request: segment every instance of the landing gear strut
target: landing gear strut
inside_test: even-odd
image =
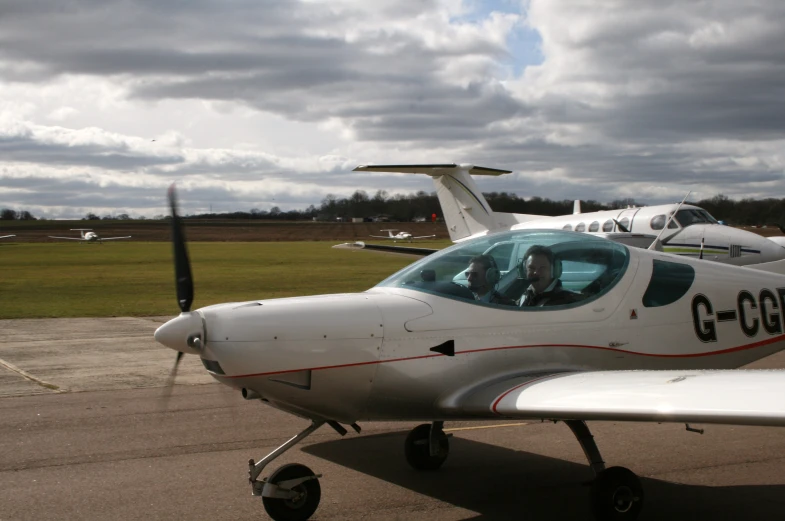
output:
[[[643,506],[644,495],[640,480],[633,472],[623,467],[613,467],[606,469],[598,448],[590,431],[585,422],[577,420],[564,421],[570,428],[580,444],[595,475],[591,488],[591,504],[594,517],[599,521],[625,521],[636,520]]]
[[[443,432],[443,421],[436,421],[431,424],[421,424],[410,431],[405,441],[405,454],[407,462],[416,470],[436,470],[443,464],[449,453],[449,443],[448,436]]]
[[[305,438],[324,424],[324,421],[313,421],[310,426],[277,448],[258,462],[249,461],[249,481],[252,487],[253,496],[261,496],[265,509],[270,517],[275,521],[304,521],[310,518],[319,506],[321,491],[318,479],[322,475],[316,475],[308,467],[298,464],[291,464],[285,465],[275,470],[269,478],[257,480],[263,470],[269,463]]]

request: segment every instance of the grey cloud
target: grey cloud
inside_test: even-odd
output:
[[[0,136],[0,151],[3,161],[10,161],[67,166],[75,165],[96,167],[111,170],[129,170],[154,166],[172,165],[184,161],[182,156],[160,156],[148,155],[132,150],[125,146],[120,146],[115,148],[103,146],[97,144],[71,145],[41,142],[31,135],[27,136]]]

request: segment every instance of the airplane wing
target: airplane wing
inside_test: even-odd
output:
[[[70,240],[83,241],[85,240],[81,238],[69,237],[50,236],[48,237],[50,238],[61,239]]]
[[[378,236],[370,235],[369,237],[375,238],[386,239],[395,239],[395,237],[385,236]]]
[[[785,370],[636,370],[632,371],[602,371],[523,376],[483,386],[460,396],[448,397],[441,402],[442,409],[447,413],[490,418],[497,417],[559,420],[636,421],[694,423],[711,423],[737,425],[785,426],[785,402],[781,398],[785,392]]]
[[[436,249],[432,249],[386,245],[367,244],[361,241],[359,241],[352,243],[346,243],[335,245],[332,248],[343,249],[366,250],[389,252],[420,256],[427,256],[440,250]]]
[[[430,235],[426,236],[419,236],[411,237],[411,239],[415,239],[430,238],[436,237],[436,235]]]
[[[113,237],[103,238],[99,238],[100,241],[112,240],[123,239],[131,238],[131,236],[124,236],[122,237]]]

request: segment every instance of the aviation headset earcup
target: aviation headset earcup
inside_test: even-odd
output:
[[[486,280],[489,286],[493,286],[497,284],[500,278],[500,274],[499,270],[495,267],[487,268],[486,275]]]
[[[485,277],[488,285],[491,286],[495,286],[499,282],[500,278],[500,273],[494,258],[490,255],[487,255],[490,266],[486,271]]]
[[[562,273],[562,261],[558,258],[554,258],[552,269],[552,277],[553,279],[557,279],[561,277]]]

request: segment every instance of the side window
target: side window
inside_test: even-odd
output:
[[[510,260],[514,248],[514,244],[510,242],[506,243],[500,244],[487,251],[486,253],[491,255],[496,263],[499,270],[506,272],[510,269]]]
[[[567,224],[563,226],[563,230],[570,231],[573,229],[571,224]]]
[[[650,222],[650,225],[653,230],[660,230],[664,228],[666,219],[666,217],[663,213],[662,215],[658,215],[653,217]]]
[[[659,307],[674,303],[685,295],[693,283],[695,276],[694,269],[690,265],[660,260],[653,260],[653,267],[651,280],[641,301],[645,307]]]
[[[585,223],[582,222],[577,225],[576,224],[575,231],[578,232],[584,232],[586,227],[585,228]]]
[[[624,227],[627,230],[631,231],[629,227],[630,220],[628,220],[630,219],[626,217],[622,219],[619,222],[623,228]]]
[[[674,218],[670,220],[668,224],[668,229],[678,229],[679,227],[675,218]]]
[[[599,222],[597,221],[593,221],[589,227],[589,232],[597,232],[599,229]]]
[[[603,224],[602,228],[603,232],[612,232],[614,227],[614,224],[612,219],[606,220]]]

